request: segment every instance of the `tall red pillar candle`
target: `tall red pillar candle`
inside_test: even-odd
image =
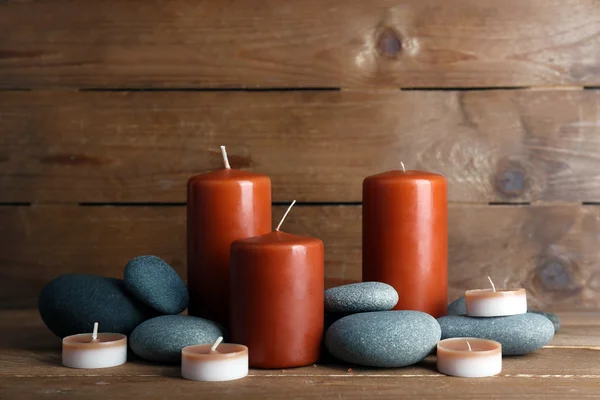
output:
[[[225,168],[190,178],[187,187],[187,215],[188,281],[190,300],[188,311],[189,315],[203,317],[220,323],[226,326],[229,316],[229,279],[230,247],[232,242],[238,239],[260,235],[271,231],[271,183],[268,176],[230,168],[225,150],[222,146]]]
[[[319,357],[324,326],[324,246],[321,240],[280,232],[279,227],[274,231],[264,235],[235,241],[231,247],[231,275],[230,279],[231,313],[230,331],[233,342],[246,345],[249,349],[249,363],[252,368],[283,368],[303,366],[315,363]]]
[[[423,311],[437,318],[447,314],[447,188],[446,179],[441,175],[418,171],[405,171],[404,169],[391,171],[367,177],[363,183],[363,281],[377,281],[389,284],[395,288],[399,295],[399,301],[394,309]]]

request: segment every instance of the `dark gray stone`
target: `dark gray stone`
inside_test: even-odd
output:
[[[435,319],[428,314],[416,311],[382,311],[349,315],[333,323],[326,333],[325,342],[328,351],[335,357],[346,362],[375,367],[400,367],[409,365],[419,362],[432,352],[440,338],[441,334],[440,326]]]
[[[174,269],[162,259],[158,257],[150,255],[136,257],[127,263],[124,273],[124,279],[125,285],[128,291],[139,300],[163,314],[178,314],[187,308],[189,300],[189,296],[187,288],[185,284]]]
[[[462,296],[450,303],[448,307],[448,315],[466,315],[466,301],[465,296]],[[559,331],[561,324],[559,317],[552,313],[542,311],[538,310],[534,310],[528,309],[528,313],[534,313],[545,316],[552,322],[554,326],[555,332]]]
[[[452,315],[466,315],[466,300],[465,296],[462,296],[450,303],[448,307],[448,311],[447,315],[451,316]]]
[[[122,280],[84,274],[70,274],[61,276],[53,280],[44,287],[39,297],[38,306],[41,317],[46,326],[56,335],[62,338],[69,335],[92,332],[94,323],[98,321],[100,332],[114,332],[129,335],[137,325],[157,315],[155,311],[135,299],[129,296]]]
[[[554,334],[554,328],[550,320],[544,316],[532,313],[519,314],[521,315],[494,317],[486,317],[482,318],[462,316],[447,316],[438,319],[442,332],[442,339],[460,337],[471,337],[488,339],[497,341],[502,344],[503,355],[521,355],[529,353],[541,348],[550,342]]]
[[[132,350],[136,355],[147,360],[171,363],[180,362],[182,349],[187,346],[199,344],[214,343],[219,336],[224,336],[223,329],[216,323],[202,318],[180,315],[167,315],[151,319],[141,324],[134,330],[129,338],[129,343]]]
[[[529,313],[533,313],[537,314],[542,315],[547,318],[553,323],[554,327],[555,333],[559,331],[561,326],[561,322],[559,317],[556,315],[552,313],[538,310],[528,310]]]
[[[360,282],[331,288],[325,291],[325,312],[330,313],[351,314],[356,313],[376,311],[385,311],[390,310],[398,303],[398,294],[394,288],[387,284],[379,282]]]

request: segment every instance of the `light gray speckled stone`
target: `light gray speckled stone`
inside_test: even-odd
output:
[[[335,357],[346,362],[375,367],[400,367],[409,365],[419,362],[432,352],[440,338],[441,334],[440,326],[435,319],[428,314],[416,311],[382,311],[349,315],[335,322],[327,331],[325,341],[328,351]]]
[[[330,313],[336,313],[349,314],[376,311],[385,311],[390,310],[398,303],[398,294],[394,288],[387,284],[379,282],[360,282],[362,283],[349,284],[331,288],[325,291],[325,312]]]
[[[448,307],[448,315],[466,315],[466,301],[465,296],[462,296],[450,303]],[[554,326],[555,332],[559,331],[561,324],[560,318],[556,315],[552,313],[536,310],[528,309],[528,312],[537,314],[542,315],[548,318],[552,322]]]
[[[497,341],[502,344],[503,355],[521,355],[530,353],[542,347],[550,342],[554,334],[554,327],[550,320],[544,316],[532,313],[526,313],[518,315],[510,316],[481,318],[462,316],[447,316],[438,319],[442,332],[442,339],[460,337],[471,337],[488,339]]]
[[[168,315],[154,318],[142,323],[134,330],[129,338],[129,343],[133,352],[140,357],[151,361],[170,362],[181,362],[181,350],[186,346],[199,344],[214,343],[219,336],[223,336],[223,329],[216,323],[202,318],[180,315]]]
[[[139,300],[163,314],[178,314],[187,308],[189,300],[188,290],[185,284],[174,269],[170,265],[160,258],[152,255],[145,255],[136,257],[128,262],[125,268],[124,275],[124,282],[128,291]]]
[[[553,323],[555,331],[555,333],[559,331],[561,326],[561,322],[559,317],[556,315],[552,313],[538,310],[528,310],[528,312],[537,314],[542,315],[547,318]]]

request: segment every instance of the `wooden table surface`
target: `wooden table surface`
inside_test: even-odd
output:
[[[526,397],[531,400],[600,398],[600,313],[558,313],[563,321],[563,328],[550,345],[529,356],[505,358],[502,375],[490,378],[468,379],[443,376],[435,371],[435,359],[431,357],[418,365],[396,369],[371,369],[339,364],[321,365],[282,370],[252,370],[246,379],[223,383],[202,383],[187,381],[180,377],[179,366],[152,364],[135,359],[120,367],[97,370],[68,369],[61,366],[60,340],[52,335],[44,326],[35,310],[1,310],[0,315],[0,399],[133,399],[137,398],[150,399],[185,398],[204,399],[264,399],[302,399],[317,398],[340,399],[384,398],[421,399],[506,399]]]

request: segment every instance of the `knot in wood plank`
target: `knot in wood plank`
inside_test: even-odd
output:
[[[552,297],[556,298],[563,297],[568,297],[579,292],[581,288],[576,282],[575,276],[577,267],[572,261],[559,257],[551,257],[544,260],[541,264],[536,267],[535,274],[534,284],[544,291],[552,293]]]
[[[503,161],[498,165],[495,178],[495,184],[496,190],[506,197],[520,197],[525,191],[528,185],[528,177],[525,169],[518,161]]]
[[[391,59],[397,59],[400,55],[405,47],[401,36],[393,29],[389,27],[386,27],[379,31],[376,44],[377,42],[376,48],[379,55],[384,58]]]

